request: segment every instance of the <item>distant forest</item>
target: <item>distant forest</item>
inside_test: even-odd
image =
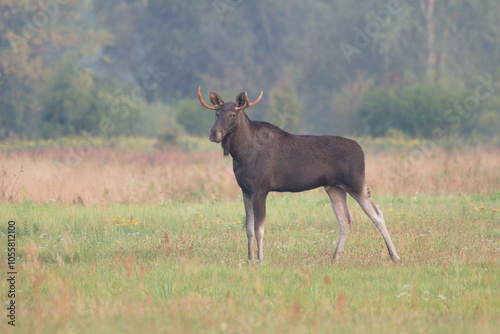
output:
[[[369,0],[359,1],[337,0],[213,0],[206,1],[158,0],[97,1],[93,0],[0,0],[0,139],[11,135],[31,139],[86,135],[100,136],[135,135],[171,139],[186,133],[197,136],[207,136],[215,115],[198,104],[196,91],[200,85],[206,101],[209,91],[215,91],[226,100],[233,100],[240,91],[247,91],[252,100],[263,90],[265,96],[258,105],[246,111],[251,118],[270,121],[291,132],[359,136],[383,136],[395,134],[415,138],[498,137],[500,125],[500,6],[496,0]]]

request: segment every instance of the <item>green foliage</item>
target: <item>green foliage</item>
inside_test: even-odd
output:
[[[363,127],[364,134],[369,134],[373,136],[383,136],[392,125],[391,112],[392,111],[390,98],[387,93],[383,88],[377,88],[365,95],[361,104],[361,105],[357,111],[358,118]]]
[[[285,79],[280,82],[277,88],[270,91],[269,104],[269,112],[268,116],[271,122],[282,129],[294,133],[300,133],[302,129],[304,129],[303,121],[301,117],[302,104],[296,88],[292,79],[287,75]]]
[[[7,0],[0,3],[0,124],[8,120],[0,136],[15,135],[29,138],[92,131],[109,101],[131,86],[141,88],[140,97],[149,102],[159,101],[175,107],[184,99],[192,98],[196,87],[201,84],[209,90],[231,94],[264,90],[266,96],[260,106],[268,105],[268,113],[255,114],[258,118],[271,120],[292,131],[297,129],[298,120],[304,121],[307,132],[348,135],[356,133],[383,134],[390,127],[405,129],[412,136],[429,136],[428,124],[438,121],[427,109],[447,106],[446,98],[430,94],[421,86],[423,92],[396,92],[393,87],[412,76],[412,85],[435,85],[450,90],[450,83],[459,82],[473,91],[478,76],[495,72],[500,62],[500,30],[498,26],[500,7],[493,1],[460,0],[436,3],[432,8],[430,0],[393,2],[374,0],[357,1],[324,1],[276,0],[191,2],[180,0],[122,0],[111,2],[77,0],[63,3],[51,1]],[[456,130],[463,134],[475,133],[487,137],[496,128],[497,104],[492,98],[481,106],[476,120],[462,120]],[[374,119],[388,116],[380,109],[375,116],[365,108],[384,107],[385,101],[368,102],[373,96],[369,83],[390,91],[391,102],[397,95],[399,107],[405,110],[390,116],[398,118],[396,125],[380,125]],[[109,135],[138,134],[151,136],[150,127],[141,125],[141,116],[131,115],[125,120],[112,120],[117,131],[107,131]],[[72,78],[63,78],[62,64],[68,55],[81,65],[79,76],[70,69],[66,74]],[[206,128],[196,128],[196,119],[179,116],[189,132],[198,135],[206,132]],[[369,118],[360,130],[356,117],[358,108]],[[297,93],[292,101],[282,95],[290,88]],[[81,98],[75,88],[90,82],[92,88],[83,87]],[[47,110],[65,107],[76,110],[63,115],[61,110]],[[135,100],[126,107],[136,111],[140,102]],[[352,54],[346,54],[340,45],[349,45]],[[55,92],[60,88],[67,96]],[[42,115],[44,124],[38,128]]]
[[[0,23],[0,122],[6,121],[5,129],[0,135],[16,135],[29,138],[36,138],[39,129],[40,113],[42,101],[46,104],[52,95],[45,86],[61,67],[62,58],[69,57],[76,59],[83,67],[97,60],[102,53],[104,48],[112,43],[113,37],[95,21],[93,16],[87,14],[92,10],[89,1],[78,0],[61,3],[57,1],[45,1],[35,2],[27,0],[12,1],[8,0],[0,4],[2,19]],[[66,123],[58,124],[53,123],[53,128],[43,130],[55,134],[69,132],[74,132],[74,128],[65,130]],[[67,83],[71,80],[85,82],[91,79],[87,78],[79,78],[66,79]],[[92,95],[89,100],[94,100],[96,96]],[[64,76],[64,72],[60,72],[58,76]],[[82,77],[87,75],[82,71]],[[51,102],[54,106],[58,102]],[[62,101],[58,96],[56,100]]]
[[[214,111],[208,110],[200,105],[199,101],[190,99],[181,99],[175,108],[176,110],[176,119],[179,124],[183,126],[187,133],[194,136],[201,137],[208,136],[210,130],[214,122]]]
[[[350,135],[363,132],[361,128],[358,116],[356,112],[361,105],[364,95],[372,89],[373,85],[373,80],[366,78],[366,72],[361,71],[357,73],[356,77],[348,80],[342,86],[339,92],[334,92],[330,100],[332,111],[327,120],[330,120],[329,125],[333,132],[340,135]]]
[[[494,136],[499,137],[500,121],[500,96],[496,95],[489,98],[479,110],[477,116],[477,123],[474,124],[474,127],[469,128],[472,133],[476,133],[479,137],[484,136],[490,138]]]
[[[465,95],[459,94],[453,91],[445,90],[436,85],[419,85],[410,89],[406,89],[402,91],[400,96],[395,99],[392,112],[394,119],[394,127],[408,134],[413,137],[424,138],[431,138],[435,129],[443,125],[446,111],[453,109],[455,105],[462,103]]]
[[[133,136],[138,134],[147,135],[152,133],[144,128],[144,121],[152,122],[151,115],[139,113],[139,108],[142,104],[128,96],[113,83],[108,83],[88,68],[83,67],[74,58],[64,57],[62,62],[53,74],[45,79],[39,98],[41,112],[38,136],[45,139],[61,136],[79,135],[84,132],[99,136]]]
[[[38,135],[42,138],[54,138],[59,136],[76,135],[84,131],[90,131],[99,129],[99,123],[104,117],[109,117],[112,104],[114,97],[110,88],[96,75],[90,70],[83,67],[72,58],[65,58],[53,75],[46,78],[41,91],[39,101],[41,109],[40,125]]]
[[[177,121],[175,108],[164,104],[158,101],[154,103],[145,105],[141,112],[144,114],[150,115],[145,123],[152,127],[150,131],[152,135],[156,136],[157,142],[156,146],[161,148],[167,146],[177,144],[180,138],[184,133],[184,129]]]
[[[376,137],[386,135],[390,129],[396,129],[405,133],[414,138],[432,138],[436,129],[450,130],[451,122],[447,122],[450,112],[464,101],[466,94],[440,88],[437,84],[422,84],[412,87],[396,88],[393,93],[382,88],[377,88],[365,95],[361,104],[357,111],[358,118],[363,125],[363,133]],[[470,122],[470,119],[463,119],[464,123]]]

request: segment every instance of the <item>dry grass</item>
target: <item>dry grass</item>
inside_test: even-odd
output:
[[[119,203],[161,203],[181,201],[193,202],[235,199],[241,194],[232,172],[231,159],[222,157],[221,151],[184,153],[178,150],[147,152],[115,150],[108,148],[92,148],[79,155],[65,148],[41,148],[6,152],[0,151],[0,200],[11,202],[30,201],[36,203],[53,202],[66,204],[82,202],[86,204]],[[366,170],[368,182],[374,193],[394,195],[412,195],[416,193],[432,195],[470,193],[485,193],[500,189],[500,150],[473,147],[450,151],[434,149],[423,152],[417,150],[397,151],[372,151],[366,149]]]
[[[29,200],[35,203],[54,202],[69,204],[81,197],[84,204],[115,203],[161,203],[184,200],[193,201],[235,198],[238,191],[229,161],[222,158],[220,153],[193,153],[187,154],[174,150],[165,152],[159,151],[147,153],[143,152],[118,152],[108,148],[89,150],[82,161],[68,167],[65,160],[67,154],[65,149],[50,149],[10,152],[0,152],[0,198],[5,201],[18,202]]]
[[[367,180],[374,192],[391,195],[413,195],[417,193],[429,195],[457,194],[466,193],[486,193],[500,189],[500,149],[469,147],[450,151],[442,149],[435,149],[425,153],[419,150],[409,150],[405,152],[390,153],[390,152],[368,153],[366,157],[366,168]]]

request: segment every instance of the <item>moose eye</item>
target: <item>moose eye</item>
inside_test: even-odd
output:
[[[231,115],[230,113],[230,118],[232,119],[236,117],[236,113],[232,113]]]

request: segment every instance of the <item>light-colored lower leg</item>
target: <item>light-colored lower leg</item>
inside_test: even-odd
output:
[[[247,224],[247,230],[248,248],[248,258],[250,261],[254,260],[254,252],[253,248],[254,240],[254,233],[253,224],[250,228]]]
[[[346,200],[346,193],[343,189],[335,187],[325,187],[325,189],[330,198],[332,205],[334,213],[338,221],[339,225],[339,237],[334,255],[334,260],[338,260],[343,252],[345,243],[349,232],[352,221],[347,205]]]
[[[381,233],[383,237],[387,247],[391,259],[397,262],[401,261],[392,241],[386,226],[382,211],[379,209],[371,197],[367,186],[365,186],[365,190],[362,194],[353,196],[360,205],[363,210],[368,216]]]
[[[372,220],[381,233],[383,237],[390,255],[391,259],[397,262],[401,261],[401,260],[398,254],[392,241],[386,226],[382,211],[381,211],[377,208],[378,214],[379,212],[378,217],[377,217],[373,219]],[[372,200],[371,202],[372,206],[376,207],[376,205]]]
[[[257,228],[256,235],[257,244],[258,252],[257,257],[259,261],[263,261],[264,257],[263,252],[263,244],[264,228],[264,224],[263,224]]]
[[[249,261],[254,259],[254,253],[253,249],[255,232],[254,231],[254,215],[252,203],[251,195],[244,192],[243,191],[243,195],[246,215],[246,229],[248,241],[248,257]]]
[[[260,194],[252,194],[252,204],[254,215],[254,230],[257,243],[257,257],[260,262],[264,259],[263,250],[263,241],[265,220],[266,210],[266,201],[267,193]]]

